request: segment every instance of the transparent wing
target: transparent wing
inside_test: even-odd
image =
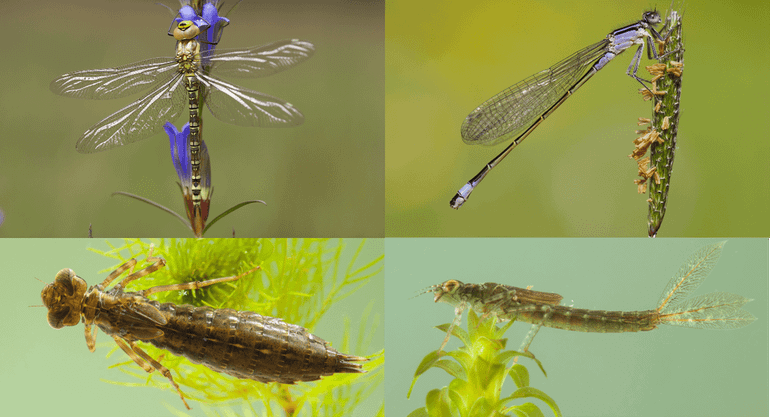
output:
[[[675,311],[679,311],[679,304],[702,283],[716,264],[721,254],[725,242],[720,242],[715,244],[709,245],[701,249],[690,257],[687,262],[682,266],[678,272],[668,283],[659,300],[657,310],[661,313],[669,313]]]
[[[86,131],[76,145],[77,151],[83,153],[91,153],[110,149],[141,140],[162,131],[164,121],[173,121],[182,113],[187,110],[186,101],[186,91],[180,75],[152,90],[149,94],[126,107],[109,116]]]
[[[86,70],[65,74],[51,82],[50,87],[51,91],[57,94],[70,97],[93,99],[109,99],[123,97],[146,89],[153,85],[167,80],[173,77],[178,65],[173,58],[155,58],[116,68]]]
[[[301,125],[305,117],[289,103],[277,98],[258,92],[242,88],[214,78],[198,74],[199,81],[206,87],[205,102],[212,114],[218,119],[224,122],[241,126],[262,127],[276,127]]]
[[[483,103],[467,116],[461,128],[462,140],[468,144],[494,145],[514,138],[523,132],[562,97],[589,69],[606,51],[607,39],[603,40],[574,53],[551,67],[525,79],[502,91]]]
[[[202,59],[211,63],[212,67],[211,71],[218,76],[249,77],[265,77],[292,67],[310,58],[314,52],[314,46],[310,43],[294,39],[292,40],[284,40],[265,45],[247,49],[217,50],[212,54],[202,54]]]

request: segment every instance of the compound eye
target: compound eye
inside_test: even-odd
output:
[[[659,23],[660,21],[660,17],[657,11],[653,11],[649,12],[645,12],[644,19],[649,23]]]
[[[178,40],[189,40],[194,38],[200,34],[200,30],[192,21],[186,20],[178,23],[177,26],[173,31],[173,37]]]
[[[453,280],[447,280],[443,285],[444,292],[448,293],[452,292],[457,288],[458,288],[460,284],[459,281]]]

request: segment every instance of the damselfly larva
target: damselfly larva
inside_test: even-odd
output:
[[[63,269],[57,274],[54,282],[45,286],[40,295],[48,311],[48,323],[55,329],[77,325],[81,318],[84,322],[87,345],[91,352],[95,351],[96,326],[112,337],[120,348],[135,362],[150,374],[156,370],[169,379],[188,409],[190,408],[169,370],[142,350],[135,342],[143,341],[216,371],[244,379],[292,384],[298,381],[312,381],[337,373],[363,373],[362,365],[355,363],[369,359],[339,352],[328,346],[324,340],[310,333],[303,327],[287,323],[278,318],[263,316],[252,312],[162,303],[148,299],[148,295],[159,292],[195,289],[219,283],[237,280],[256,271],[259,266],[241,275],[188,283],[159,286],[136,292],[123,292],[125,285],[158,270],[165,265],[165,260],[158,257],[148,257],[149,266],[133,273],[137,261],[133,258],[116,269],[100,284],[86,289],[87,283],[70,269]],[[128,269],[130,274],[106,292],[108,285]]]
[[[441,284],[430,287],[423,292],[434,292],[434,302],[443,302],[455,306],[456,315],[439,350],[442,351],[448,340],[454,327],[460,323],[462,312],[469,307],[483,316],[493,315],[500,321],[518,320],[533,324],[532,328],[522,344],[520,351],[526,351],[541,326],[574,331],[609,333],[647,331],[655,329],[660,324],[699,328],[720,329],[732,329],[744,327],[756,319],[753,315],[740,307],[752,300],[734,294],[718,292],[687,298],[703,281],[715,265],[720,256],[725,241],[705,247],[696,252],[669,282],[660,298],[656,309],[641,311],[606,311],[581,309],[559,305],[562,295],[535,291],[496,283],[466,284],[456,280],[449,280]]]

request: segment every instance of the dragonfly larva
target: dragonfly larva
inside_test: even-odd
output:
[[[132,259],[117,268],[100,284],[87,288],[87,283],[70,269],[63,269],[56,276],[54,282],[45,286],[40,295],[48,312],[48,322],[54,329],[77,325],[82,317],[87,345],[91,352],[95,351],[96,326],[112,337],[120,348],[135,362],[150,374],[157,370],[169,380],[179,394],[186,407],[190,408],[169,370],[142,350],[135,342],[142,341],[188,359],[194,363],[206,365],[210,369],[244,379],[292,384],[298,381],[312,381],[337,373],[363,373],[362,365],[357,363],[369,359],[337,352],[322,339],[310,333],[303,327],[287,323],[280,319],[261,315],[252,312],[156,302],[147,298],[151,293],[195,289],[219,283],[237,280],[256,271],[259,267],[241,275],[188,283],[159,286],[136,292],[124,292],[125,285],[162,268],[166,264],[163,258],[148,257],[149,266],[134,273],[133,268],[138,261]],[[109,290],[104,289],[126,271],[130,271],[126,277]]]
[[[699,328],[720,329],[732,329],[744,327],[756,319],[752,314],[739,308],[751,300],[735,294],[717,292],[686,299],[705,279],[720,257],[724,242],[707,246],[696,252],[668,283],[660,298],[656,309],[640,311],[610,311],[582,309],[559,305],[562,298],[559,294],[535,291],[497,283],[468,284],[455,280],[448,280],[441,284],[430,287],[424,291],[434,293],[434,301],[447,303],[455,307],[455,317],[439,350],[443,350],[450,337],[453,328],[460,323],[462,313],[467,307],[485,316],[494,315],[501,321],[509,321],[513,319],[534,324],[519,350],[526,351],[541,326],[574,331],[609,333],[649,331],[662,324]]]

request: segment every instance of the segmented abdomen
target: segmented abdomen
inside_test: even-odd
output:
[[[659,314],[654,310],[628,312],[579,309],[565,306],[527,306],[516,314],[519,320],[548,327],[574,331],[609,333],[646,331],[654,329],[659,322]]]
[[[213,370],[241,378],[248,378],[263,382],[276,382],[291,384],[297,381],[311,381],[336,373],[363,373],[361,365],[351,362],[367,360],[365,358],[344,354],[328,346],[324,340],[309,333],[305,328],[284,322],[280,319],[261,315],[252,312],[166,303],[150,302],[166,316],[167,324],[158,326],[165,335],[146,341],[157,347],[187,358],[194,363],[204,364]]]

